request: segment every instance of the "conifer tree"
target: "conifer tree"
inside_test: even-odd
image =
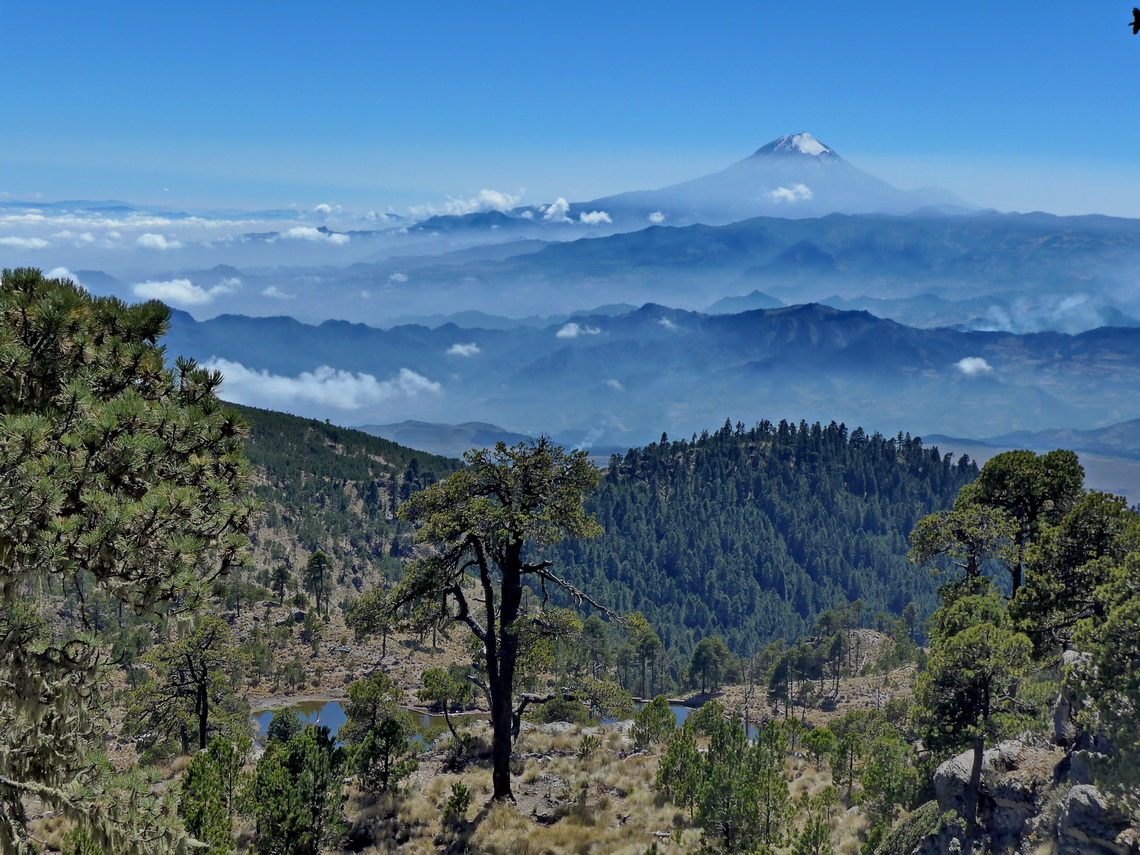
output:
[[[598,474],[583,452],[566,452],[545,437],[508,448],[505,444],[465,455],[469,467],[414,495],[400,510],[401,518],[419,525],[417,540],[435,545],[437,553],[409,565],[406,576],[380,607],[389,615],[407,604],[440,603],[439,621],[465,624],[477,640],[487,679],[480,681],[489,702],[492,730],[493,798],[511,799],[510,755],[522,707],[540,698],[525,696],[515,708],[516,679],[529,639],[566,630],[564,621],[546,621],[547,613],[527,614],[522,606],[524,579],[562,589],[581,600],[590,599],[554,573],[551,562],[530,556],[533,547],[556,543],[566,537],[588,537],[600,533],[600,526],[582,510],[583,497],[597,484]],[[469,571],[478,585],[482,602],[472,606],[465,591]]]
[[[178,740],[182,754],[206,749],[213,734],[221,734],[230,739],[240,739],[249,728],[250,704],[236,694],[237,681],[248,658],[240,652],[225,621],[216,615],[206,615],[180,631],[172,642],[157,645],[142,658],[152,671],[152,678],[133,693],[125,727],[127,734],[140,736],[140,748],[160,747],[165,740]]]
[[[319,550],[312,553],[306,563],[304,570],[304,581],[306,589],[314,596],[317,615],[322,614],[322,606],[327,613],[327,604],[326,600],[329,587],[329,573],[331,566],[331,561],[325,553]]]
[[[38,270],[21,269],[0,274],[0,802],[0,852],[30,854],[24,799],[37,796],[83,827],[101,850],[115,853],[179,852],[187,846],[182,830],[134,797],[114,796],[92,753],[101,733],[96,715],[106,659],[84,626],[67,635],[49,633],[38,611],[55,597],[98,590],[139,613],[187,611],[212,592],[213,583],[243,561],[252,503],[242,497],[249,471],[241,449],[242,422],[215,398],[222,377],[181,358],[168,368],[159,342],[167,327],[170,310],[155,301],[130,307],[112,298],[95,298],[69,280],[45,279]]]
[[[925,671],[918,678],[914,694],[918,705],[915,713],[924,727],[924,742],[935,750],[971,748],[973,753],[971,776],[965,793],[966,821],[972,827],[976,823],[983,755],[987,743],[1024,721],[1027,710],[1017,699],[1017,689],[1030,664],[1031,644],[1028,638],[1014,629],[1003,602],[988,580],[967,578],[943,588],[944,605],[932,616],[932,651]]]
[[[330,835],[340,826],[342,809],[346,798],[343,778],[344,752],[330,735],[328,728],[308,726],[287,741],[271,742],[258,764],[247,793],[247,802],[256,824],[256,851],[262,855],[317,855]]]
[[[232,822],[236,807],[236,795],[242,779],[242,768],[252,746],[248,737],[234,743],[218,736],[211,743],[208,749],[196,755],[187,768],[181,784],[178,812],[183,819],[187,831],[208,847],[202,855],[225,855],[233,850]]]

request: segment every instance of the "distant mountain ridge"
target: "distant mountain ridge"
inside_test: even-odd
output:
[[[913,328],[860,311],[843,311],[817,304],[713,316],[650,304],[627,314],[578,316],[563,324],[499,330],[406,326],[385,330],[339,321],[310,326],[288,318],[219,317],[202,323],[176,312],[167,340],[169,351],[211,361],[231,374],[225,392],[251,404],[333,416],[344,423],[391,423],[407,420],[453,424],[471,421],[500,425],[514,434],[572,436],[571,444],[630,447],[664,430],[683,435],[729,416],[746,420],[779,416],[842,421],[888,432],[906,424],[919,433],[994,435],[1052,425],[1091,428],[1135,417],[1140,386],[1140,328],[1101,328],[1076,335],[1041,333],[1030,335]]]
[[[833,214],[816,218],[761,217],[721,226],[653,226],[637,231],[558,243],[504,258],[427,264],[412,269],[385,262],[355,266],[318,285],[299,274],[287,287],[297,294],[318,288],[327,313],[340,304],[346,317],[360,311],[359,291],[383,281],[387,304],[396,316],[429,300],[498,314],[552,314],[600,302],[657,303],[694,307],[757,290],[790,305],[838,295],[842,298],[903,301],[934,292],[942,296],[942,305],[911,308],[904,301],[893,304],[900,321],[1028,331],[1050,328],[1073,332],[1140,317],[1140,300],[1131,297],[1129,273],[1140,266],[1140,220],[985,213],[969,216],[902,216]]]
[[[491,424],[480,422],[469,422],[453,425],[407,420],[396,424],[366,424],[358,426],[357,430],[398,443],[403,446],[446,457],[460,458],[467,450],[492,447],[500,441],[510,446],[529,439],[529,435],[514,433]]]
[[[1004,445],[1036,449],[1061,447],[1075,450],[1107,455],[1140,459],[1140,418],[1091,430],[1081,430],[1069,428],[1037,431],[1018,431],[988,438],[982,441],[995,445]]]

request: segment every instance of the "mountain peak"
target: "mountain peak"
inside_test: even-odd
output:
[[[804,132],[798,134],[782,136],[760,148],[754,153],[753,157],[764,155],[788,156],[803,155],[820,158],[822,160],[839,160],[838,155],[831,149],[819,141],[809,133]]]

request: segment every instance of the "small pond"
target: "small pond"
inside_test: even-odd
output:
[[[320,724],[329,728],[331,734],[335,736],[347,719],[341,702],[317,700],[298,704],[292,707],[306,724]],[[422,731],[441,728],[445,726],[444,716],[413,711],[413,716]],[[258,725],[259,735],[263,736],[276,709],[267,709],[257,713],[254,717]],[[690,707],[679,705],[671,705],[678,724],[682,724],[694,710]],[[751,727],[750,737],[755,735],[755,727]],[[612,723],[615,719],[606,719],[604,723]],[[453,721],[460,716],[452,715]],[[635,706],[640,709],[642,703]]]
[[[347,719],[341,702],[317,700],[297,704],[290,707],[298,713],[304,724],[318,724],[328,727],[331,735],[335,737]],[[446,726],[443,715],[434,715],[412,710],[413,718],[423,732]],[[257,723],[259,736],[263,737],[273,716],[277,709],[266,709],[255,714],[254,718]],[[453,715],[453,722],[458,717]]]

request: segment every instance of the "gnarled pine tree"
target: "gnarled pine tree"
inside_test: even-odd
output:
[[[401,508],[400,517],[419,525],[417,540],[435,545],[436,553],[410,564],[406,576],[383,604],[389,614],[407,603],[447,602],[447,619],[465,624],[479,641],[486,669],[486,679],[482,686],[488,698],[493,735],[492,744],[494,798],[511,798],[510,759],[514,725],[521,710],[514,707],[516,671],[526,636],[543,632],[544,616],[527,616],[521,608],[524,581],[529,578],[544,588],[549,584],[563,588],[579,599],[589,599],[553,573],[551,562],[529,558],[528,547],[555,543],[565,537],[590,537],[602,530],[582,509],[583,496],[595,487],[599,474],[583,452],[567,452],[543,438],[508,448],[501,442],[492,450],[469,452],[465,457],[468,467],[416,494]],[[465,589],[469,571],[475,578],[482,599],[472,604]]]
[[[115,299],[94,297],[68,280],[47,279],[37,270],[19,269],[0,276],[0,852],[31,853],[27,829],[26,800],[38,799],[84,827],[101,851],[131,854],[186,851],[185,833],[151,803],[145,790],[113,792],[98,760],[98,704],[106,658],[84,627],[49,626],[39,611],[54,597],[98,589],[138,612],[191,608],[232,565],[243,562],[252,503],[241,496],[249,476],[241,445],[242,423],[214,397],[222,377],[181,359],[169,370],[158,342],[166,329],[170,310],[155,301],[130,307]]]

